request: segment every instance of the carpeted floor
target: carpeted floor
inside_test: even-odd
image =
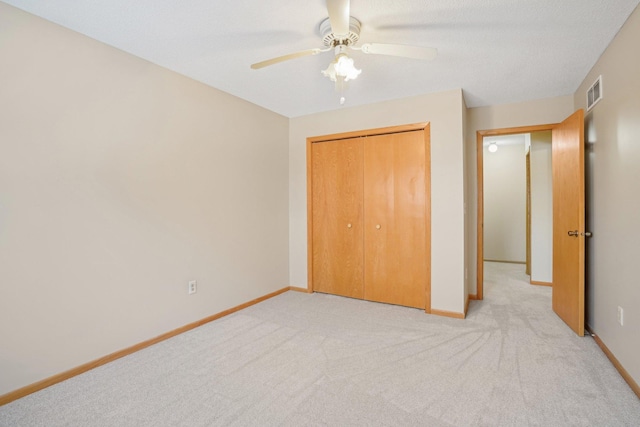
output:
[[[423,311],[326,295],[289,292],[9,404],[0,408],[0,426],[214,426],[324,425],[337,426],[377,425],[388,426],[640,426],[640,402],[590,337],[577,338],[551,310],[551,288],[529,285],[521,265],[486,263],[485,301],[472,301],[466,321],[426,315]]]

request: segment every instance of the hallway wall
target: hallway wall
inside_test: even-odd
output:
[[[531,133],[531,149],[530,154],[531,176],[531,281],[547,283],[552,283],[553,253],[553,205],[551,131],[544,131]]]
[[[494,153],[489,152],[487,145],[483,148],[484,198],[484,260],[526,263],[526,169],[525,144],[522,142],[517,144],[500,145],[498,150]]]

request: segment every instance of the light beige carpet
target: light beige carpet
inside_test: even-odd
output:
[[[590,337],[577,338],[551,310],[551,288],[528,285],[520,265],[490,263],[486,269],[485,301],[472,303],[466,321],[427,315],[419,310],[324,295],[289,292],[24,398],[0,408],[0,426],[211,426],[215,425],[254,426],[284,425],[485,426],[640,426],[640,402]]]

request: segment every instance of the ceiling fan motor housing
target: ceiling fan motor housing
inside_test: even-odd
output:
[[[349,24],[349,33],[345,36],[341,36],[337,37],[332,31],[329,19],[328,17],[320,23],[319,29],[325,46],[330,47],[334,47],[338,45],[353,45],[357,43],[360,37],[361,23],[355,17],[350,17]]]

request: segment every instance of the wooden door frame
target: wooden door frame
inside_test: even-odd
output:
[[[484,254],[483,246],[484,240],[484,212],[483,175],[484,171],[483,164],[483,143],[484,137],[529,133],[544,131],[550,131],[557,126],[557,122],[553,124],[548,124],[528,126],[482,130],[476,132],[477,168],[477,242],[476,246],[477,260],[477,268],[476,273],[477,277],[476,286],[476,295],[470,295],[470,298],[475,299],[482,300],[484,291],[483,287],[484,273],[484,268],[483,264]]]
[[[530,145],[525,157],[526,167],[526,269],[525,273],[530,276],[531,276],[531,206],[531,145]],[[530,278],[531,283],[531,277]]]
[[[425,286],[426,298],[425,312],[431,313],[431,154],[430,131],[430,121],[412,124],[402,125],[333,134],[312,137],[308,137],[306,141],[307,173],[307,266],[308,292],[314,292],[313,281],[313,229],[312,224],[313,214],[312,192],[313,188],[312,175],[312,143],[360,137],[416,131],[423,131],[425,140],[425,187],[426,193],[425,197],[426,245],[426,273],[427,277]]]

